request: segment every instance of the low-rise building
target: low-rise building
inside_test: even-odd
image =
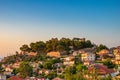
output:
[[[11,79],[9,80],[25,80],[17,76],[13,76],[9,78]]]
[[[51,80],[65,80],[58,77],[55,78]]]
[[[94,71],[97,70],[97,73],[99,77],[108,77],[110,75],[114,74],[116,72],[112,69],[108,69],[108,67],[104,65],[100,64],[96,64],[89,66],[89,68],[88,68],[91,73],[92,73],[96,72]]]
[[[74,62],[74,57],[70,56],[69,56],[65,58],[64,59],[63,64],[66,65],[70,66],[74,65],[75,61]]]
[[[5,68],[5,71],[8,72],[12,72],[14,68],[11,66],[9,66]]]
[[[30,52],[25,55],[32,56],[36,56],[37,54],[37,52]]]
[[[96,62],[92,61],[86,60],[88,61],[84,61],[84,65],[88,66],[94,64]]]
[[[61,53],[59,52],[51,52],[47,53],[47,56],[51,57],[60,58],[61,57]]]
[[[109,54],[111,52],[108,50],[104,49],[98,52],[100,53],[97,54],[101,55],[105,54]]]
[[[120,60],[120,49],[114,49],[113,52],[115,56],[115,60]]]
[[[95,61],[95,54],[90,52],[85,53],[81,54],[81,60],[84,61]]]
[[[57,68],[57,74],[60,75],[62,74],[64,70],[62,69],[64,68]]]
[[[0,74],[0,80],[6,80],[6,75]]]
[[[12,67],[15,68],[19,68],[20,66],[20,62],[15,62],[17,63],[14,63]]]

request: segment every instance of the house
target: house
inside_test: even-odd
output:
[[[52,65],[55,67],[60,67],[64,64],[62,63],[56,63]]]
[[[120,65],[120,60],[114,60],[113,62],[118,65]]]
[[[3,73],[4,75],[13,76],[12,72],[4,71]]]
[[[115,56],[115,60],[120,60],[120,49],[114,49],[113,52]]]
[[[62,74],[64,70],[62,69],[64,68],[57,68],[57,74],[60,75]]]
[[[74,56],[76,56],[80,53],[78,51],[74,51],[72,54]]]
[[[37,54],[37,52],[30,52],[25,55],[32,56],[36,56]]]
[[[5,69],[6,72],[12,72],[14,68],[11,66],[7,66]]]
[[[94,64],[94,61],[92,61],[86,60],[88,61],[84,61],[84,65],[88,66]]]
[[[46,75],[50,73],[52,71],[50,70],[44,70],[44,72]]]
[[[64,58],[64,61],[71,61],[75,58],[72,56],[68,56]]]
[[[30,64],[33,68],[33,72],[37,71],[38,68],[39,70],[39,63],[34,62],[30,62]]]
[[[61,57],[61,53],[59,52],[51,52],[47,53],[47,56],[51,57],[60,58]]]
[[[91,73],[95,73],[94,72],[96,68],[98,76],[103,77],[108,77],[108,76],[113,74],[114,73],[116,72],[112,69],[108,69],[108,67],[104,65],[100,64],[95,64],[90,66],[88,67],[90,68],[88,68]]]
[[[3,67],[1,68],[6,68],[7,65],[5,64],[0,65]]]
[[[38,73],[40,74],[44,74],[43,73],[47,75],[48,74],[52,71],[51,70],[47,70],[43,69],[41,71],[40,69]]]
[[[70,56],[66,57],[65,56],[63,63],[65,65],[71,66],[74,65],[75,61],[74,62],[74,57]]]
[[[95,61],[95,54],[90,52],[86,52],[88,53],[82,53],[81,56],[81,60],[84,61]]]
[[[39,64],[43,64],[45,62],[42,61],[38,61]]]
[[[96,46],[95,46],[91,48],[86,48],[78,50],[79,53],[85,53],[89,52],[94,53],[96,52]]]
[[[17,76],[13,76],[9,78],[11,79],[9,80],[25,80]]]
[[[43,74],[43,70],[39,70],[38,72],[39,74]]]
[[[12,67],[15,68],[19,68],[20,66],[20,62],[17,62],[13,64]]]
[[[34,62],[30,62],[30,65],[34,68],[39,68],[39,63]]]
[[[0,80],[6,80],[6,75],[0,74]]]
[[[112,54],[110,54],[110,51],[106,49],[104,49],[102,50],[97,53],[100,57],[100,60],[104,61],[108,58],[113,58],[115,56]]]
[[[111,52],[108,50],[104,49],[100,51],[97,53],[100,55],[106,54],[109,54]]]
[[[58,77],[55,78],[51,80],[64,80]]]
[[[63,64],[67,66],[73,66],[75,62],[73,61],[65,61]]]

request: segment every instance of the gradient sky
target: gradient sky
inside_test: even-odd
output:
[[[19,47],[24,44],[27,44],[41,40],[45,41],[50,39],[53,37],[59,37],[57,38],[66,37],[70,38],[77,37],[84,37],[90,40],[94,43],[99,44],[101,43],[106,45],[109,47],[117,46],[120,45],[120,0],[0,0],[0,56],[14,53],[15,51],[19,51]]]

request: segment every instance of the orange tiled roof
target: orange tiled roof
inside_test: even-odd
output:
[[[60,52],[50,52],[46,54],[48,55],[46,56],[55,57],[60,57]]]

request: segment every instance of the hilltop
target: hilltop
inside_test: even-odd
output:
[[[45,42],[42,41],[32,42],[28,45],[27,44],[23,44],[20,48],[21,52],[16,52],[16,54],[14,55],[8,56],[3,59],[2,60],[0,63],[0,72],[4,78],[10,79],[17,78],[21,78],[25,79],[29,78],[29,80],[33,80],[40,79],[44,78],[45,79],[51,80],[55,78],[56,80],[59,76],[59,79],[67,80],[80,79],[78,80],[85,79],[90,79],[92,76],[93,80],[99,79],[97,80],[106,79],[110,80],[109,79],[117,77],[118,73],[117,72],[115,72],[119,70],[118,65],[120,59],[118,57],[119,51],[120,53],[120,49],[119,47],[111,48],[110,49],[106,46],[102,44],[98,45],[94,44],[89,40],[84,39],[86,38],[75,38],[71,39],[67,38],[62,38],[59,40],[56,38],[52,38],[52,39]],[[97,72],[96,70],[97,68]]]

